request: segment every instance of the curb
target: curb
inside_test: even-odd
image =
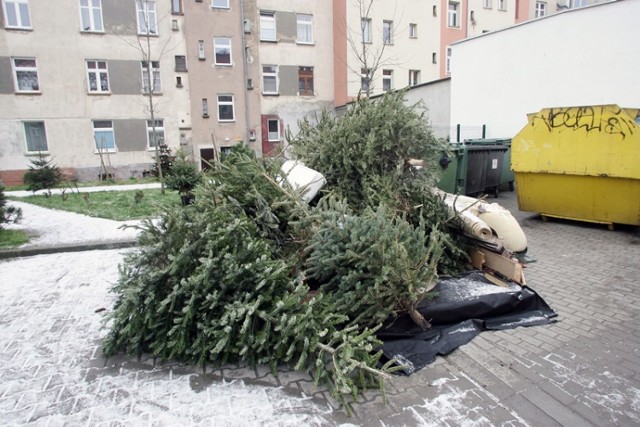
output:
[[[70,252],[76,252],[96,250],[103,250],[127,248],[138,246],[138,240],[127,240],[125,241],[119,241],[95,243],[59,245],[48,247],[32,247],[0,250],[0,259],[6,259],[39,255],[59,253]]]

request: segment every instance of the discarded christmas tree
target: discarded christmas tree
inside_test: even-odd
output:
[[[401,95],[390,95],[379,102],[363,101],[341,120],[324,115],[315,129],[307,122],[293,146],[305,161],[327,175],[327,192],[317,205],[308,205],[282,175],[279,159],[258,159],[239,148],[221,161],[214,161],[203,184],[194,190],[197,197],[192,208],[166,211],[158,221],[143,222],[139,250],[130,254],[121,268],[120,277],[113,290],[118,300],[108,318],[110,331],[103,344],[106,356],[121,352],[140,356],[144,354],[203,365],[245,361],[248,365],[267,364],[273,368],[285,364],[310,373],[318,383],[325,384],[347,406],[346,398],[372,386],[383,388],[385,375],[396,369],[391,361],[380,367],[381,354],[375,332],[388,317],[408,311],[417,324],[427,329],[429,323],[416,310],[427,299],[443,267],[456,269],[464,255],[450,235],[447,209],[430,191],[435,179],[431,171],[412,168],[407,161],[416,158],[430,163],[442,149],[419,114],[402,104]],[[322,143],[337,151],[333,159]],[[351,147],[347,139],[360,137]],[[341,176],[339,162],[345,165]]]

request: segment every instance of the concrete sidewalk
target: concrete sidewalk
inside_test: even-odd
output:
[[[386,385],[387,405],[379,391],[370,391],[353,405],[354,414],[349,418],[324,388],[315,388],[309,376],[282,367],[275,378],[266,367],[250,368],[229,365],[205,370],[175,363],[157,364],[152,360],[121,357],[104,360],[99,351],[100,339],[107,332],[101,321],[114,302],[108,290],[117,277],[117,265],[129,249],[45,255],[0,261],[0,414],[7,425],[140,425],[306,425],[451,426],[466,425],[553,426],[640,426],[640,330],[640,229],[626,226],[611,232],[605,226],[557,220],[544,223],[538,215],[518,211],[515,193],[504,193],[496,200],[516,216],[529,239],[529,254],[538,260],[525,270],[527,281],[559,315],[557,324],[485,333],[410,377],[395,377]],[[91,224],[85,230],[97,230]]]

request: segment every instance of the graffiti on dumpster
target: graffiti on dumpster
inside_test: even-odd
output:
[[[531,121],[531,125],[534,126],[540,121],[544,123],[550,132],[554,129],[559,128],[566,128],[574,130],[583,129],[588,133],[594,131],[619,136],[623,139],[632,134],[637,126],[635,122],[624,117],[622,109],[618,107],[608,106],[553,108],[543,110],[535,115]]]

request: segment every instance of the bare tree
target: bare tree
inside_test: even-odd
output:
[[[394,59],[385,54],[386,47],[390,44],[395,36],[395,29],[393,25],[394,20],[387,21],[383,24],[382,37],[379,44],[373,38],[373,31],[371,15],[376,0],[354,0],[353,4],[358,8],[360,27],[355,31],[347,25],[346,30],[347,41],[351,50],[354,54],[357,61],[354,65],[347,59],[347,67],[355,74],[361,77],[361,90],[368,98],[373,90],[373,82],[376,75],[381,67],[395,64]],[[394,9],[394,18],[397,5],[395,2]]]
[[[158,34],[158,25],[170,14],[166,14],[161,18],[157,20],[156,0],[135,0],[136,8],[136,16],[134,20],[134,24],[138,34],[134,42],[121,36],[121,39],[134,48],[140,53],[143,70],[142,90],[146,100],[144,107],[149,117],[151,125],[151,139],[154,146],[154,156],[162,193],[165,191],[165,179],[163,173],[160,155],[160,142],[158,136],[156,119],[160,103],[157,99],[157,86],[160,82],[159,75],[160,71],[159,67],[161,58],[174,47],[169,46],[173,34],[171,33],[161,45],[156,42]],[[154,68],[154,63],[158,63],[158,68]]]

